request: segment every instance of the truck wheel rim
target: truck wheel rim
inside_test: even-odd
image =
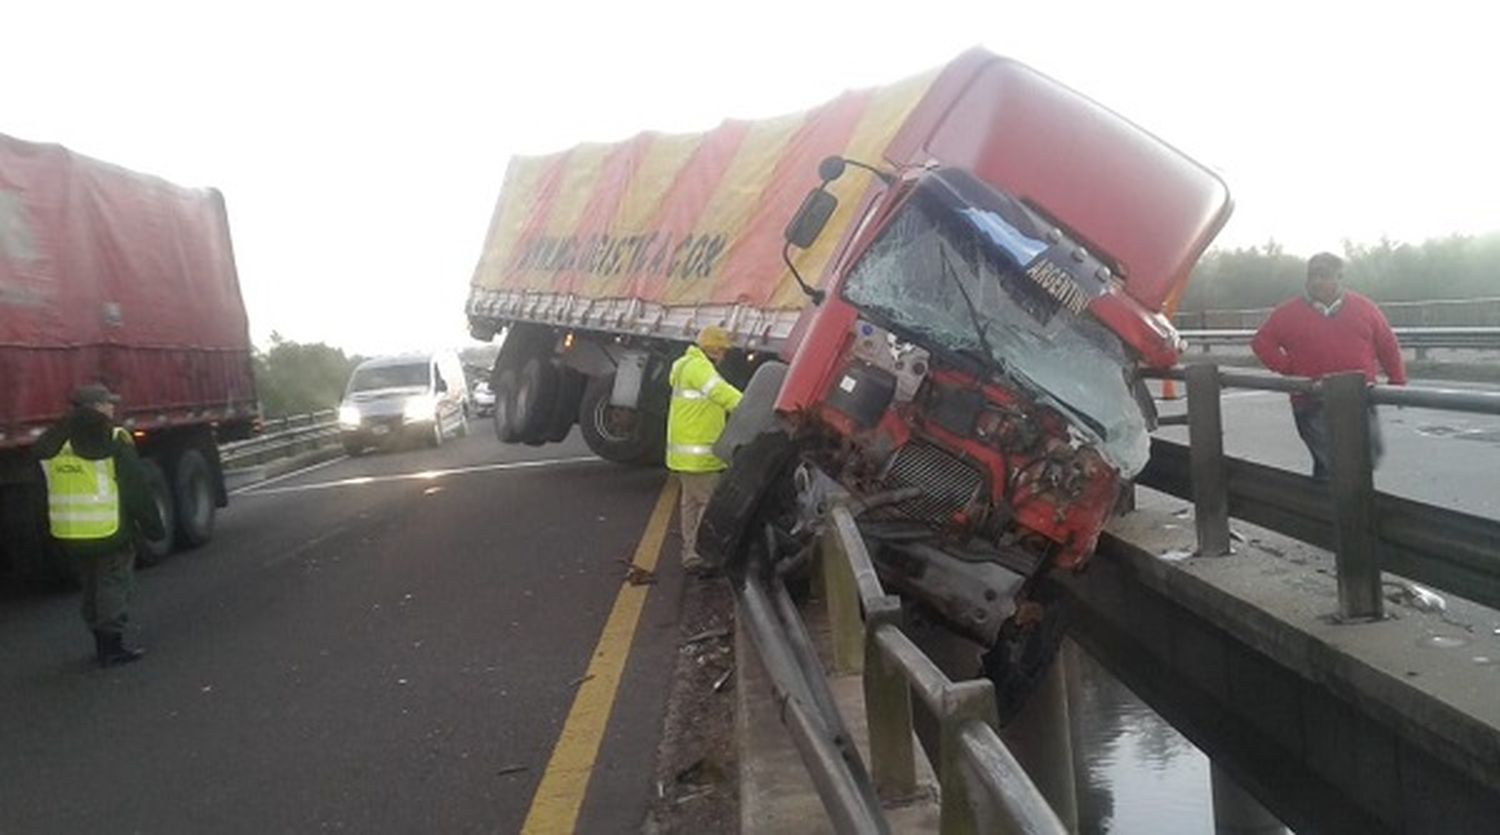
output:
[[[598,434],[606,440],[613,443],[627,443],[634,438],[634,417],[632,410],[620,409],[611,406],[607,399],[600,398],[594,412],[594,427]],[[622,421],[627,428],[619,428]]]

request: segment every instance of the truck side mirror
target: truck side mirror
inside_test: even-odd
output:
[[[809,249],[823,230],[838,204],[838,199],[820,186],[809,193],[786,228],[784,234],[786,242],[801,249]]]
[[[823,159],[819,165],[819,175],[825,185],[829,182],[839,179],[844,172],[846,165],[846,160],[838,156],[830,156]]]

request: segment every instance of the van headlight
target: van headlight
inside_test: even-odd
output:
[[[343,427],[352,428],[356,428],[361,424],[362,418],[360,411],[356,406],[350,405],[343,405],[339,408],[338,415],[339,424]]]
[[[435,411],[435,398],[430,395],[418,395],[410,398],[406,401],[403,412],[404,421],[411,422],[427,421],[434,419]]]

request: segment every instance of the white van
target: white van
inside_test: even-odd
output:
[[[339,410],[340,436],[347,453],[357,456],[368,447],[415,439],[439,447],[448,437],[467,435],[467,418],[470,408],[470,395],[460,362],[453,352],[437,352],[376,358],[361,363],[352,374]]]

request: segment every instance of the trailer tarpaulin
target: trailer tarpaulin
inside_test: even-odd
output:
[[[58,145],[26,143],[0,134],[0,445],[15,443],[22,428],[53,419],[66,408],[66,392],[83,382],[103,382],[124,395],[122,410],[140,425],[183,422],[211,411],[221,416],[255,411],[248,332],[222,197],[212,189],[188,189],[75,154]]]
[[[876,163],[936,76],[934,72],[883,88],[849,92],[820,107],[790,116],[753,122],[729,121],[706,133],[689,135],[643,134],[616,144],[588,144],[548,156],[512,159],[472,283],[476,289],[537,291],[595,299],[640,298],[668,305],[740,304],[769,309],[799,309],[806,301],[781,261],[782,231],[809,189],[817,185],[817,162],[831,154]],[[830,186],[841,202],[826,231],[811,250],[793,253],[800,272],[813,283],[819,280],[871,180],[850,175]]]

